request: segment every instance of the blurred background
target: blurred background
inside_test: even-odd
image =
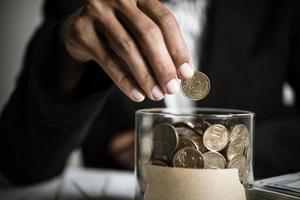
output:
[[[16,78],[19,71],[22,65],[23,58],[27,44],[31,36],[41,21],[41,11],[43,0],[28,0],[24,1],[16,0],[5,0],[0,2],[0,23],[1,27],[0,36],[0,100],[0,112],[4,104],[7,100],[13,89]]]
[[[22,65],[23,57],[29,40],[41,21],[42,19],[42,8],[43,0],[28,0],[24,1],[14,0],[3,0],[0,4],[0,25],[1,29],[0,34],[0,99],[0,112],[12,91],[14,87],[15,80]],[[283,96],[285,104],[289,105],[293,103],[294,97],[293,92],[290,87],[286,84],[283,89]]]

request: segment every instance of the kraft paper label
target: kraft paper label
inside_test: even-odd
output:
[[[148,182],[144,198],[146,200],[246,200],[245,190],[242,184],[240,183],[238,175],[238,170],[234,169],[222,169],[218,170],[212,169],[195,169],[173,168],[151,165],[147,165],[146,168]]]

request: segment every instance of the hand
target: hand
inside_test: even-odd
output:
[[[134,131],[126,131],[128,132],[123,132],[118,134],[114,137],[113,138],[109,146],[109,152],[112,156],[119,164],[128,169],[133,169],[134,167]]]
[[[98,63],[120,89],[132,100],[138,102],[143,101],[146,94],[152,100],[157,101],[163,99],[165,93],[171,94],[177,92],[178,88],[178,77],[182,79],[192,77],[194,71],[192,67],[191,60],[188,51],[177,22],[172,13],[161,3],[157,0],[87,0],[86,4],[79,10],[65,20],[62,24],[60,29],[60,33],[64,46],[73,59],[81,62],[85,62],[93,60]]]

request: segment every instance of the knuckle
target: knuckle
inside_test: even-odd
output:
[[[83,19],[84,18],[79,17],[73,21],[71,25],[71,35],[75,38],[83,38],[85,33],[85,23]]]
[[[170,50],[170,53],[172,57],[180,57],[178,56],[183,57],[188,57],[188,52],[187,54],[188,50],[187,48],[185,45],[182,47],[175,48]]]
[[[95,10],[95,5],[94,1],[90,1],[92,0],[88,1],[87,2],[83,10],[82,9],[82,14],[84,14],[88,16],[92,16],[94,14]]]
[[[151,74],[147,73],[144,73],[140,75],[140,79],[143,83],[144,84],[148,84],[153,82],[153,76],[152,78]]]
[[[133,40],[133,39],[126,37],[122,37],[124,38],[119,38],[117,41],[118,48],[119,48],[127,52],[128,52],[132,51],[130,50],[136,47],[136,45],[134,41]]]
[[[169,10],[165,9],[162,12],[161,10],[159,17],[158,15],[158,19],[161,24],[161,25],[171,27],[177,25],[177,22],[175,17]]]
[[[116,78],[116,84],[121,87],[124,88],[129,84],[130,80],[130,76],[127,72],[125,75],[125,73]]]
[[[104,55],[103,57],[102,55],[101,62],[103,63],[104,67],[108,67],[112,70],[114,69],[112,68],[117,68],[117,64],[113,59],[112,57],[108,55]]]
[[[158,70],[160,74],[165,75],[163,76],[168,76],[173,74],[175,73],[174,70],[173,64],[170,63],[166,64],[158,65],[160,66]]]
[[[147,22],[144,26],[142,32],[142,36],[145,38],[157,38],[161,33],[161,32],[158,26],[153,22]]]

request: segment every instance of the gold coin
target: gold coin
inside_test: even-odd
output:
[[[219,151],[223,149],[227,146],[228,142],[229,138],[228,140],[229,135],[228,131],[225,126],[224,126],[220,124],[214,124],[205,130],[203,137],[203,143],[205,147],[209,150],[214,151]]]
[[[206,152],[207,150],[204,145],[203,143],[203,139],[202,139],[203,137],[196,135],[197,136],[192,136],[191,139],[197,144],[198,150],[202,153]]]
[[[246,126],[242,124],[237,124],[239,125],[234,126],[231,132],[230,133],[229,140],[232,141],[238,138],[242,139],[240,140],[244,142],[245,142],[245,146],[246,144],[249,139],[249,132]]]
[[[187,168],[194,168],[198,169],[203,167],[203,158],[201,152],[193,148],[188,147],[186,148],[180,149],[175,155],[173,159],[173,165],[174,167]]]
[[[225,168],[226,164],[226,160],[220,153],[211,151],[208,151],[202,155],[203,157],[203,161],[204,165],[203,168],[206,169],[221,169]]]
[[[169,160],[177,148],[179,140],[179,137],[175,127],[170,124],[166,123],[162,123],[164,124],[159,124],[154,128],[152,132],[153,134],[153,154],[154,158],[159,159]]]
[[[181,85],[181,90],[184,96],[189,99],[195,101],[203,99],[207,96],[210,90],[210,83],[209,79],[204,73],[197,71],[195,71],[193,76],[191,79],[183,80],[181,82],[180,87]]]
[[[179,140],[178,149],[181,149],[187,147],[193,148],[198,150],[198,147],[196,142],[187,136],[182,136],[178,138],[180,139]]]
[[[150,163],[153,165],[163,166],[168,167],[167,163],[161,160],[154,160]]]
[[[241,138],[237,138],[233,140],[232,140],[229,144],[226,151],[226,155],[229,160],[231,160],[234,156],[239,155],[243,155],[245,148],[245,144],[243,139]]]
[[[249,132],[246,126],[242,124],[237,124],[239,125],[235,125],[230,133],[229,138],[230,143],[229,144],[227,148],[226,154],[228,159],[230,160],[236,155],[243,155],[245,147],[249,144]]]
[[[177,129],[177,127],[181,127],[191,129],[192,129],[196,126],[191,122],[187,121],[179,121],[181,122],[177,122],[172,125],[175,126]]]
[[[233,157],[229,162],[227,168],[234,168],[238,169],[240,179],[243,180],[243,178],[246,172],[247,162],[246,158],[242,155],[237,155]]]

